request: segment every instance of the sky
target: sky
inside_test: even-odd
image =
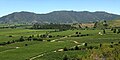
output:
[[[69,11],[88,11],[92,12],[97,11],[105,11],[110,13],[119,14],[120,16],[120,0],[0,0],[0,17],[1,17],[8,14],[15,12],[25,11],[38,13],[39,14],[48,13],[54,11],[68,10]]]

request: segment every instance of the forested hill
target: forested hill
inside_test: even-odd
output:
[[[15,12],[11,14],[4,16],[0,18],[0,23],[21,23],[19,24],[23,23],[27,24],[26,23],[28,24],[29,23],[37,23],[35,22],[40,23],[73,23],[80,22],[78,23],[88,22],[92,22],[100,20],[110,20],[119,19],[120,17],[120,15],[113,14],[105,12],[99,11],[95,12],[83,11],[76,12],[78,11],[56,11],[45,14],[36,14],[36,13],[21,11],[23,12]]]

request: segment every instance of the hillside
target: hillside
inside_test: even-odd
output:
[[[56,11],[45,14],[36,14],[36,13],[21,11],[23,12],[15,12],[11,14],[4,16],[0,18],[0,23],[10,23],[14,24],[12,23],[16,24],[14,23],[19,24],[17,23],[22,24],[20,23],[24,24],[22,23],[26,24],[37,23],[35,22],[40,23],[73,23],[80,22],[78,23],[89,22],[94,22],[100,20],[112,20],[120,18],[120,15],[113,14],[105,12],[99,11],[95,12],[83,11],[78,12],[76,11]]]
[[[107,28],[120,28],[120,20],[112,20],[108,21],[100,21],[95,23],[94,27],[102,29]]]
[[[112,27],[120,27],[120,20],[110,20],[112,21],[108,21],[109,26]]]

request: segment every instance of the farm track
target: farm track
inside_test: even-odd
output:
[[[15,50],[16,48],[12,49],[10,49],[2,51],[0,53],[2,53]]]
[[[46,52],[31,58],[29,60],[34,60],[34,59],[39,58],[45,55],[45,54],[48,54],[54,52],[54,53],[58,51],[61,50],[61,49],[55,50],[50,52]],[[73,41],[75,44],[78,44],[77,46],[82,46],[83,44],[80,44],[79,42],[76,41]],[[72,48],[76,46],[73,46],[69,48]],[[63,50],[63,49],[62,49]]]
[[[58,50],[54,50],[49,52],[42,53],[42,54],[31,57],[29,60],[33,60],[37,58],[41,57],[47,54],[51,54],[50,53],[59,51],[61,49],[56,49]],[[61,38],[60,38],[49,41],[52,42],[59,42],[57,40],[68,38],[68,36],[74,35],[72,34]],[[18,48],[12,48],[14,49],[10,49],[2,51],[0,53],[3,53],[15,50],[16,49]],[[79,44],[77,41],[73,41],[73,43],[78,44]],[[82,45],[78,45],[80,46]],[[73,47],[75,47],[74,45]],[[62,48],[62,50],[63,50],[63,49]]]
[[[43,55],[48,54],[52,52],[56,52],[61,49],[57,49],[59,50],[55,50],[50,52],[46,52],[36,56],[30,58],[29,60],[33,60],[40,57],[45,56]],[[52,40],[49,42],[56,42],[58,40],[68,38],[66,35],[65,37],[64,37],[57,39]],[[72,41],[76,44],[78,44],[80,43],[76,41]],[[69,36],[73,35],[72,33],[71,35],[67,35]],[[80,44],[79,46],[81,46]],[[74,45],[73,47],[75,47]]]
[[[67,38],[69,38],[67,37],[75,34],[70,34],[70,35],[57,39],[52,40],[49,42],[54,42],[58,40]]]
[[[28,60],[34,60],[34,59],[39,58],[45,55],[45,54],[48,54],[54,52],[54,53],[58,51],[61,50],[61,49],[55,50],[50,52],[46,52],[41,54],[33,57]],[[75,44],[79,44],[79,45],[76,46],[82,46],[82,44],[80,45],[80,43],[76,41],[73,41]],[[69,48],[75,47],[75,46],[73,46]],[[63,50],[63,49],[62,49]]]

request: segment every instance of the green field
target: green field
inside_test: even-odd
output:
[[[94,57],[97,57],[99,59],[103,59],[103,57],[108,60],[112,60],[116,59],[119,60],[120,58],[120,54],[117,55],[111,51],[114,51],[118,53],[119,53],[120,49],[117,47],[120,47],[120,43],[119,45],[120,39],[120,34],[114,33],[109,29],[104,30],[107,32],[104,34],[103,35],[103,30],[98,30],[100,29],[94,30],[89,29],[87,30],[70,30],[54,32],[56,31],[53,29],[40,29],[36,30],[30,29],[18,28],[14,29],[8,28],[4,28],[6,29],[0,29],[0,43],[7,42],[9,41],[16,40],[20,39],[21,36],[23,36],[25,40],[21,42],[15,42],[10,44],[2,45],[0,47],[0,60],[63,60],[63,59],[67,54],[67,58],[71,60],[72,59],[79,59],[86,60],[91,59],[89,60],[94,60],[93,56]],[[52,37],[51,38],[47,37],[46,38],[42,38],[43,40],[44,41],[39,41],[33,40],[29,41],[26,39],[30,36],[34,35],[35,36],[31,38],[40,38],[40,36],[38,37],[37,35],[44,35],[42,34],[52,35]],[[105,54],[108,55],[107,52],[109,52],[114,59],[109,56],[105,56],[104,55],[103,53],[107,53]],[[73,47],[77,46],[80,45],[78,50],[75,50]],[[61,50],[63,51],[59,51],[57,50],[64,49],[66,46],[67,50],[68,51]],[[88,49],[89,46],[93,46],[93,49]],[[108,47],[112,44],[110,43],[113,42],[112,45],[115,47]],[[87,43],[87,46],[84,46],[83,43]],[[76,32],[78,32],[81,34],[76,34]],[[98,34],[100,31],[102,35]],[[102,47],[98,46],[101,44],[102,44]],[[73,48],[73,50],[69,50],[72,48]],[[113,50],[117,48],[119,49],[115,50]],[[51,41],[46,41],[49,40]],[[113,45],[116,44],[118,45]],[[11,36],[13,37],[10,37]],[[56,41],[53,41],[54,40]]]

